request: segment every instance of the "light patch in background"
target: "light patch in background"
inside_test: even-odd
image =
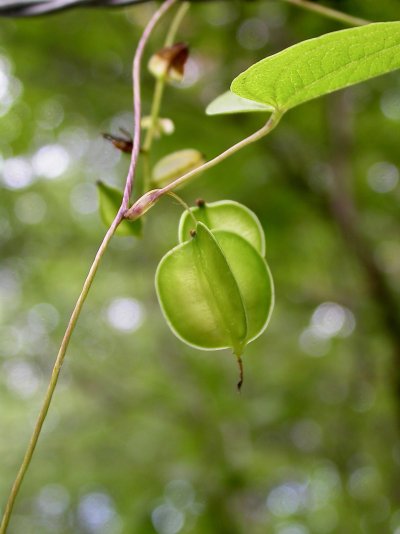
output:
[[[8,77],[1,69],[0,72],[0,101],[2,101],[7,94],[9,84]]]
[[[12,64],[9,58],[4,55],[0,55],[0,117],[6,115],[11,108],[15,101],[20,95],[22,93],[23,87],[22,83],[16,77],[12,76]]]
[[[250,18],[245,20],[244,20],[237,30],[237,40],[242,47],[249,50],[257,50],[265,46],[269,39],[269,32],[267,24],[262,19],[256,18]]]
[[[111,534],[118,534],[123,531],[121,521],[117,514],[114,503],[109,495],[103,492],[93,492],[85,495],[81,498],[78,507],[78,520],[80,524],[88,533]]]
[[[40,223],[44,219],[47,209],[47,205],[45,201],[42,196],[36,193],[32,192],[33,193],[27,193],[17,198],[14,207],[14,211],[18,219],[23,223],[32,225]]]
[[[399,171],[397,167],[391,163],[387,162],[377,162],[370,167],[367,174],[367,180],[370,188],[376,192],[381,194],[390,192],[394,190],[398,184],[399,180]]]
[[[302,351],[310,356],[319,357],[325,356],[329,351],[331,344],[330,340],[323,336],[321,336],[319,331],[312,327],[310,327],[303,330],[300,335],[299,340],[299,345]]]
[[[175,82],[171,84],[179,88],[188,88],[193,86],[199,81],[200,75],[200,63],[199,58],[189,57],[185,65],[184,75],[183,79],[179,82]]]
[[[97,211],[98,207],[98,197],[96,188],[94,184],[88,183],[83,183],[75,186],[72,190],[70,194],[70,204],[74,211],[80,214],[85,215],[89,215]]]
[[[180,479],[170,481],[165,488],[165,498],[167,503],[175,507],[175,508],[183,510],[192,507],[195,501],[195,492],[193,487],[188,481]]]
[[[53,331],[57,326],[59,322],[59,314],[56,308],[52,305],[48,303],[39,303],[34,306],[29,310],[28,315],[28,325],[33,329],[41,333],[47,333]]]
[[[66,149],[61,144],[49,144],[40,148],[32,158],[32,166],[36,175],[49,179],[54,179],[63,175],[69,167],[70,161],[70,157]]]
[[[89,136],[86,130],[82,127],[71,127],[62,130],[59,135],[58,139],[60,143],[67,151],[70,155],[73,160],[76,160],[84,156],[89,148],[90,144]]]
[[[70,501],[70,497],[66,488],[59,484],[49,484],[42,488],[36,500],[36,506],[40,513],[46,516],[55,517],[64,514],[68,509]]]
[[[132,136],[131,132],[133,132],[134,124],[134,119],[132,111],[123,111],[114,116],[110,121],[109,129],[111,134],[120,135],[123,137]]]
[[[312,452],[316,450],[320,447],[322,440],[322,430],[321,426],[314,421],[310,419],[306,419],[298,422],[294,424],[291,430],[291,438],[295,446],[299,449],[303,451],[308,453]]]
[[[151,516],[152,523],[155,529],[158,534],[176,534],[181,531],[185,523],[185,518],[183,513],[179,510],[170,504],[163,504],[153,509]]]
[[[85,159],[90,170],[95,173],[97,178],[100,178],[99,172],[101,172],[105,175],[118,164],[121,158],[121,152],[115,148],[112,144],[99,136],[92,140],[90,142]]]
[[[130,298],[116,298],[111,301],[106,310],[106,318],[109,325],[115,329],[124,332],[132,332],[138,329],[142,324],[144,320],[144,312],[142,304],[137,300]]]
[[[45,102],[41,105],[39,110],[37,122],[40,127],[45,130],[52,130],[59,126],[63,122],[64,118],[64,111],[63,107],[60,102],[54,99],[52,99]]]
[[[287,517],[296,514],[302,506],[306,493],[306,486],[295,482],[287,482],[272,489],[267,496],[266,503],[267,508],[275,517]]]
[[[4,185],[9,189],[16,190],[28,187],[34,181],[34,175],[32,167],[27,158],[21,157],[14,157],[7,159],[3,162],[2,177]]]
[[[326,465],[322,465],[314,471],[310,480],[308,489],[309,503],[311,510],[317,510],[322,509],[339,495],[341,491],[341,483],[340,476],[334,464],[332,463],[326,463]]]
[[[384,92],[381,98],[380,105],[382,113],[389,119],[395,121],[400,121],[400,89],[391,89]]]
[[[276,529],[276,534],[309,534],[309,529],[305,526],[301,524],[296,522],[296,523],[285,524],[281,526]]]
[[[2,310],[3,306],[9,310],[15,308],[18,304],[20,300],[21,296],[21,283],[19,278],[17,274],[11,269],[7,267],[0,268],[0,310]]]
[[[23,336],[20,330],[13,326],[5,326],[0,328],[0,357],[5,358],[9,358],[14,356],[18,354],[22,349],[24,345],[24,341]]]
[[[325,302],[318,306],[312,315],[311,322],[311,326],[318,332],[321,337],[330,338],[335,336],[344,337],[351,335],[355,327],[355,319],[353,313],[345,307],[333,302]]]
[[[5,378],[5,382],[10,392],[23,399],[27,399],[33,396],[40,386],[40,379],[37,371],[32,364],[22,360],[17,361],[9,360],[4,363],[3,367]]]
[[[331,346],[330,339],[336,337],[347,337],[351,335],[355,329],[356,323],[354,315],[349,309],[334,302],[325,302],[318,306],[313,313],[310,321],[310,325],[302,331],[299,337],[299,345],[302,351],[311,356],[318,357],[324,356],[328,353]]]

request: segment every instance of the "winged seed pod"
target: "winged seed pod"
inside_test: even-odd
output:
[[[272,312],[274,301],[273,280],[267,263],[254,246],[238,234],[223,230],[210,231],[202,222],[198,222],[190,240],[183,242],[165,255],[158,266],[156,274],[156,289],[161,308],[168,324],[175,335],[190,346],[205,350],[216,350],[230,348],[238,359],[240,370],[239,390],[243,380],[241,356],[247,343],[255,339],[265,330]]]
[[[240,235],[256,248],[261,255],[265,256],[265,238],[263,229],[256,215],[244,205],[234,201],[224,201],[226,200],[212,203],[207,203],[200,201],[197,206],[190,209],[196,220],[204,223],[211,231],[218,230],[224,230],[233,232]],[[178,233],[179,235],[179,242],[183,242],[189,239],[190,233],[194,226],[193,219],[186,210],[182,215],[180,220]]]
[[[151,182],[154,187],[163,187],[184,174],[202,165],[205,161],[203,154],[197,150],[193,149],[184,149],[182,150],[176,151],[162,158],[154,165]]]

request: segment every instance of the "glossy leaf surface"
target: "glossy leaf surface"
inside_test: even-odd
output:
[[[109,227],[113,221],[121,205],[123,195],[121,191],[98,180],[97,185],[99,200],[99,206],[101,218],[105,225]],[[131,236],[140,237],[142,229],[142,221],[138,219],[134,221],[123,221],[118,227],[116,231],[116,235],[123,236]]]
[[[256,215],[244,205],[234,201],[219,201],[191,208],[192,213],[197,220],[202,222],[211,230],[223,230],[232,232],[239,235],[251,243],[263,257],[265,254],[265,239],[262,227]],[[190,239],[190,232],[194,226],[193,219],[186,210],[181,217],[179,227],[179,241],[183,242]]]
[[[281,111],[285,111],[307,101],[332,92],[400,68],[400,22],[373,23],[365,26],[329,33],[319,37],[301,42],[257,63],[238,76],[231,85],[231,90],[242,97],[272,106]]]
[[[206,110],[206,115],[215,115],[228,114],[252,112],[274,112],[274,107],[243,98],[230,91],[228,91],[216,97],[207,107]]]

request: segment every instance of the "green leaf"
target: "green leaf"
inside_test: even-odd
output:
[[[369,24],[365,26],[334,32],[299,43],[257,63],[238,76],[231,85],[231,90],[241,97],[272,106],[282,112],[315,98],[400,68],[400,21]]]
[[[202,204],[198,206],[190,209],[197,221],[201,221],[211,230],[224,230],[236,233],[244,238],[252,244],[263,257],[265,254],[265,238],[263,229],[256,215],[244,205],[234,201],[220,201],[212,203]],[[182,215],[180,220],[178,234],[180,243],[186,241],[190,238],[190,233],[194,226],[194,220],[186,210]]]
[[[253,246],[240,236],[231,232],[217,231],[214,236],[200,221],[196,227],[196,233],[191,240],[179,245],[164,256],[158,267],[156,275],[156,289],[161,308],[172,331],[182,340],[190,345],[206,350],[230,348],[239,356],[242,352],[245,344],[255,338],[265,329],[273,308],[273,283],[267,264]]]
[[[250,112],[273,112],[274,108],[270,105],[262,104],[241,97],[229,91],[228,91],[216,97],[207,107],[206,110],[206,115],[215,115],[239,113]]]
[[[122,203],[123,193],[117,189],[108,185],[101,181],[97,181],[97,186],[99,198],[99,206],[101,219],[108,228],[113,221]],[[134,221],[123,221],[116,230],[116,235],[123,236],[130,236],[141,237],[142,223],[141,218]]]
[[[174,152],[168,155],[157,162],[153,169],[152,176],[152,186],[159,188],[164,186],[170,183],[177,178],[203,164],[205,160],[201,152],[194,149],[186,149]]]

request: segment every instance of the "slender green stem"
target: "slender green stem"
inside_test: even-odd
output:
[[[155,133],[161,105],[165,86],[165,76],[157,79],[155,86],[152,103],[151,109],[150,122],[142,148],[142,150],[146,155],[150,150]]]
[[[189,215],[192,219],[195,225],[196,225],[198,221],[197,220],[193,213],[193,212],[188,205],[180,196],[175,193],[171,191],[167,194],[176,200],[188,213]]]
[[[214,158],[201,165],[181,176],[162,188],[153,190],[148,192],[135,202],[131,208],[125,212],[124,216],[128,219],[133,220],[137,219],[152,207],[157,201],[161,197],[194,178],[203,172],[217,165],[243,148],[266,136],[276,127],[282,117],[283,113],[279,111],[275,111],[271,116],[267,123],[261,128],[249,136],[229,148]]]
[[[281,0],[283,1],[301,8],[320,14],[324,16],[351,26],[359,26],[369,24],[371,23],[371,21],[364,19],[352,16],[337,10],[322,5],[308,0]]]
[[[51,377],[40,412],[37,419],[30,441],[18,473],[11,490],[0,527],[0,534],[5,534],[9,523],[13,507],[21,485],[30,463],[55,390],[61,369],[71,337],[83,306],[97,271],[101,260],[107,248],[110,241],[122,219],[122,215],[119,212],[106,234],[97,252],[86,279],[71,316],[60,347],[53,369]]]
[[[189,1],[184,1],[179,8],[169,28],[164,44],[165,47],[169,47],[173,44],[178,30],[180,25],[190,6]]]

